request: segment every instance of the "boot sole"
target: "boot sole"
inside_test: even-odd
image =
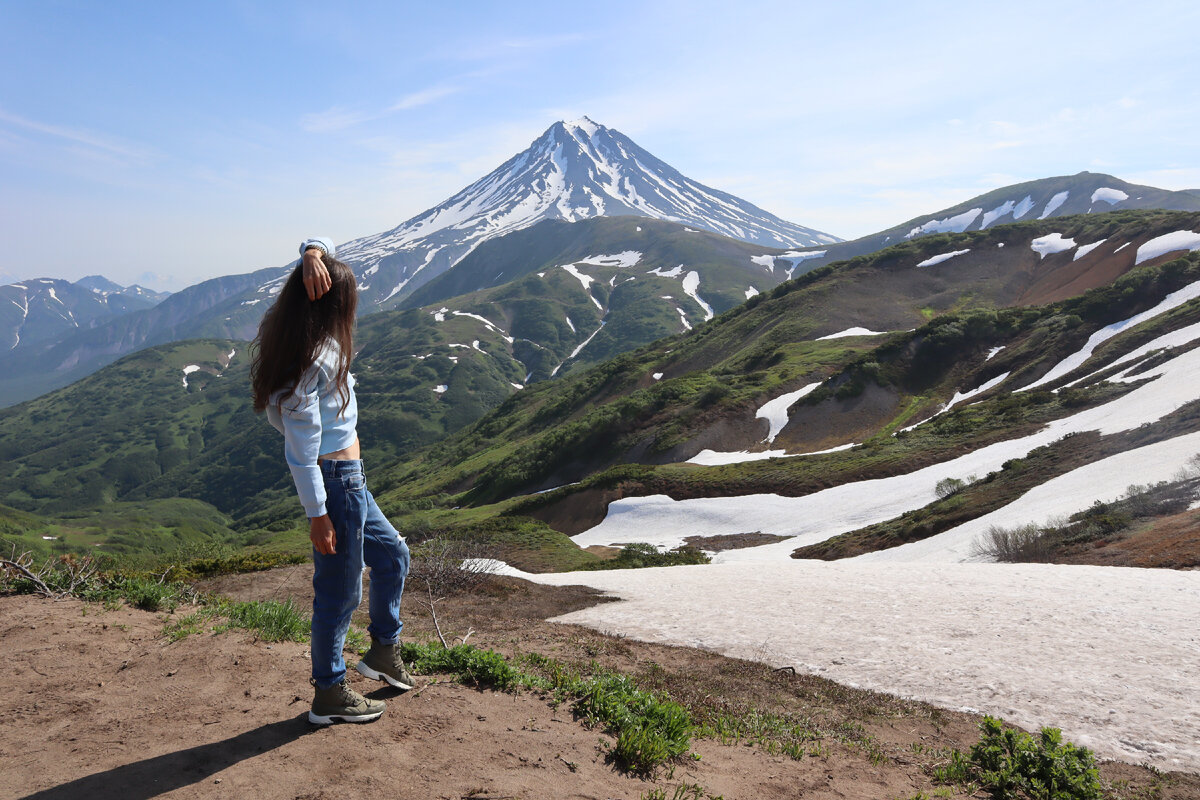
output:
[[[354,723],[363,723],[372,721],[379,718],[383,713],[383,711],[371,714],[363,715],[344,715],[340,714],[324,715],[320,715],[316,714],[310,710],[308,714],[308,721],[313,724],[320,725],[329,725],[338,721]]]
[[[415,686],[400,681],[385,673],[375,670],[361,661],[354,668],[360,673],[366,677],[375,680],[381,680],[396,688],[403,690],[411,690]]]

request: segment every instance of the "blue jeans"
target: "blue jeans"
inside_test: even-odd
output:
[[[320,462],[327,496],[326,506],[335,530],[335,554],[323,555],[314,550],[314,596],[311,635],[312,678],[318,687],[327,688],[341,682],[347,672],[342,651],[352,615],[361,602],[363,565],[370,566],[369,633],[385,645],[398,642],[402,626],[399,611],[404,584],[410,561],[409,549],[396,530],[384,516],[367,488],[361,459]]]

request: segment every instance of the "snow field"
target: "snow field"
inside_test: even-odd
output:
[[[617,594],[623,599],[565,615],[556,619],[650,641],[700,648],[777,665],[791,665],[844,683],[928,701],[944,707],[991,713],[1028,728],[1061,727],[1067,739],[1096,750],[1097,755],[1173,769],[1200,770],[1200,697],[1190,679],[1200,667],[1200,572],[1041,565],[957,564],[911,564],[788,560],[771,565],[727,563],[698,566],[525,576],[552,585],[584,585]]]
[[[1009,505],[929,538],[890,549],[856,556],[855,560],[890,563],[912,561],[962,562],[984,560],[975,555],[975,546],[992,526],[1010,528],[1031,524],[1044,525],[1076,511],[1085,509],[1097,501],[1109,502],[1120,498],[1133,483],[1148,484],[1171,480],[1200,449],[1200,433],[1193,433],[1125,452],[1078,468],[1034,488]]]
[[[1200,282],[1196,282],[1167,295],[1162,301],[1155,306],[1131,317],[1111,324],[1093,333],[1083,347],[1057,364],[1041,378],[1017,391],[1026,391],[1054,381],[1084,364],[1098,346],[1125,330],[1155,317],[1200,296]]]
[[[985,475],[1009,459],[1075,431],[1119,432],[1152,422],[1193,399],[1200,380],[1200,349],[1165,362],[1139,378],[1158,377],[1123,397],[1054,422],[1033,435],[993,445],[910,474],[840,486],[798,498],[763,495],[673,501],[665,496],[627,498],[612,504],[603,523],[573,538],[581,546],[647,541],[662,547],[678,546],[687,536],[760,532],[791,536],[781,543],[718,553],[712,565],[526,577],[556,585],[583,584],[621,595],[622,601],[579,611],[558,619],[642,639],[709,649],[730,655],[807,669],[845,683],[997,715],[1028,728],[1059,726],[1069,739],[1110,757],[1172,769],[1200,770],[1200,697],[1191,680],[1200,667],[1200,572],[1049,565],[972,564],[974,541],[990,527],[1040,523],[1122,495],[1130,483],[1170,479],[1200,448],[1200,432],[1124,452],[1057,477],[990,514],[924,541],[839,562],[797,561],[789,556],[798,547],[918,508],[933,500],[937,480]]]

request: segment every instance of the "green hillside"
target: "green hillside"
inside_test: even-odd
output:
[[[664,284],[679,287],[679,278],[645,274],[656,267],[572,263],[593,281],[587,286],[562,265],[432,305],[369,316],[361,321],[355,370],[362,411],[360,431],[377,496],[405,531],[418,537],[452,529],[489,539],[512,562],[530,568],[561,568],[590,559],[562,536],[597,521],[614,497],[661,492],[680,497],[772,491],[793,495],[863,477],[897,474],[1023,430],[1125,390],[1109,385],[990,398],[906,434],[890,435],[930,415],[963,386],[976,386],[1004,371],[1032,380],[1106,324],[1147,307],[1196,277],[1198,257],[1155,259],[1131,271],[1138,245],[1162,233],[1200,227],[1200,214],[1119,212],[1025,223],[958,235],[935,235],[814,271],[751,298],[711,320],[647,344],[601,339],[626,313],[652,337],[662,322]],[[204,540],[303,550],[300,513],[275,430],[250,411],[245,343],[202,339],[157,347],[133,354],[65,389],[0,412],[0,503],[38,516],[13,523],[38,547],[105,547],[117,552],[154,551]],[[858,441],[865,446],[811,458],[705,467],[680,463],[702,449],[761,449],[767,426],[754,412],[769,399],[818,381],[825,384],[797,405],[775,444],[802,453]],[[1200,316],[1194,302],[1121,337],[1121,348]],[[1041,256],[1030,243],[1051,233],[1100,245],[1081,260],[1066,252]],[[591,334],[613,356],[593,367],[568,357]],[[855,326],[891,333],[820,339]],[[918,265],[946,252],[959,254],[930,267]],[[128,531],[119,537],[116,520],[128,517]],[[1003,345],[995,359],[980,355]]]

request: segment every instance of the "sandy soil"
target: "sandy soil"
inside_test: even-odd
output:
[[[775,673],[763,666],[698,651],[638,643],[571,626],[542,622],[541,618],[596,602],[593,592],[577,587],[558,589],[499,579],[478,594],[445,603],[442,625],[475,632],[472,642],[510,652],[532,650],[582,664],[591,659],[640,676],[677,696],[804,715],[833,725],[856,718],[877,740],[884,758],[871,759],[863,748],[825,739],[801,760],[707,740],[693,742],[698,756],[648,781],[622,774],[606,761],[602,744],[612,740],[536,694],[483,691],[431,678],[419,689],[402,694],[354,676],[355,687],[388,702],[389,710],[377,723],[313,728],[304,720],[310,698],[306,645],[256,642],[247,632],[192,636],[171,644],[163,634],[165,614],[29,597],[0,597],[0,630],[10,665],[0,688],[0,798],[122,798],[182,797],[327,798],[381,794],[396,798],[640,798],[659,788],[669,797],[684,783],[725,798],[905,798],[934,790],[926,773],[940,747],[967,747],[976,739],[976,718],[839,686],[819,678]],[[309,567],[303,566],[261,574],[226,577],[207,585],[243,598],[290,597],[305,602]],[[1200,777],[1159,774],[1115,762],[1104,766],[1105,779],[1158,790],[1164,798],[1200,797]],[[421,637],[428,628],[428,618],[409,607],[406,635]]]

